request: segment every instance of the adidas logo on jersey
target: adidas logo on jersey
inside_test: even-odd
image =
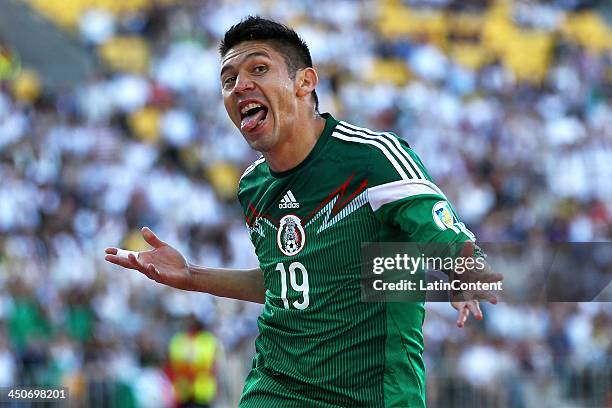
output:
[[[284,197],[282,198],[280,203],[279,204],[279,209],[291,209],[298,208],[301,206],[300,205],[295,198],[291,190],[288,190]]]

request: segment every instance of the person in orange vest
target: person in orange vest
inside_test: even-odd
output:
[[[221,346],[215,335],[205,329],[204,325],[194,316],[190,316],[187,331],[174,334],[169,343],[169,376],[172,382],[178,407],[209,407],[217,397],[218,387],[215,371],[215,362],[221,351]]]

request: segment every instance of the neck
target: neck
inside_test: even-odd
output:
[[[315,112],[309,116],[294,122],[289,131],[285,136],[283,142],[273,150],[262,153],[270,169],[275,172],[281,172],[289,170],[299,165],[305,159],[315,146],[325,127],[325,119]]]

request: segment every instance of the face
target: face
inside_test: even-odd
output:
[[[230,118],[239,129],[246,140],[253,149],[263,152],[271,151],[282,142],[282,135],[286,134],[296,115],[298,98],[296,92],[295,80],[290,78],[285,61],[280,53],[274,50],[272,46],[263,42],[251,41],[241,43],[230,49],[221,62],[221,81],[224,104]]]

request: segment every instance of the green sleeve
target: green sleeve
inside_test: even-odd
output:
[[[402,238],[410,242],[436,242],[445,243],[474,241],[475,237],[460,220],[455,210],[442,191],[436,186],[419,157],[403,140],[392,134],[386,134],[395,149],[390,149],[386,155],[379,151],[373,151],[370,163],[368,197],[375,214],[384,225],[403,231]]]
[[[420,195],[398,200],[384,205],[375,213],[380,220],[387,225],[402,230],[407,241],[424,243],[429,242],[449,243],[456,242],[464,242],[468,240],[474,241],[474,236],[457,217],[450,203],[443,197],[435,195]]]

